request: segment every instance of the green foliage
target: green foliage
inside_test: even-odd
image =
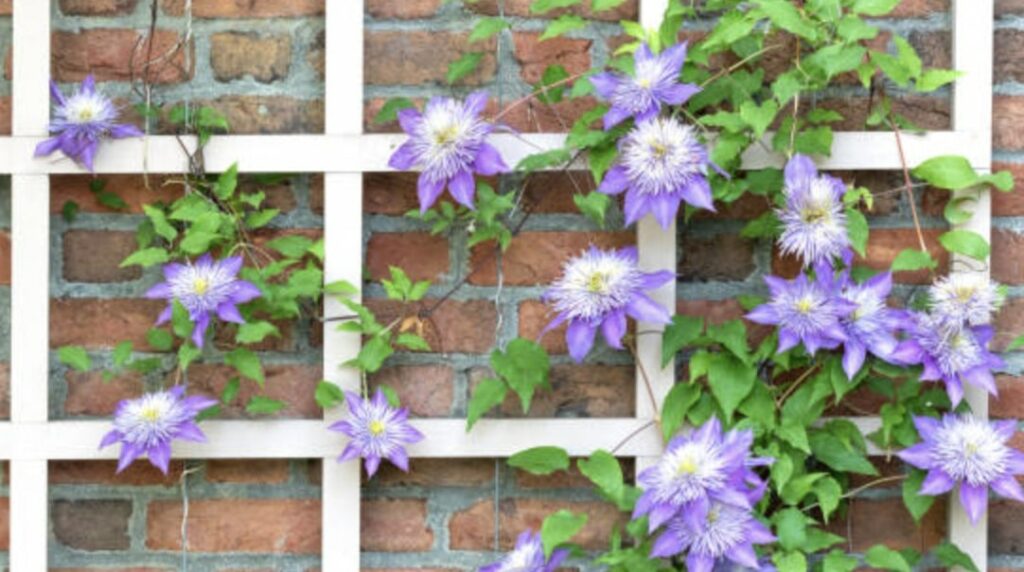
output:
[[[521,451],[511,456],[507,461],[508,465],[525,471],[535,475],[548,475],[554,472],[569,470],[569,457],[565,450],[558,447],[542,446]]]
[[[79,346],[63,346],[58,349],[58,358],[60,362],[82,372],[89,371],[92,365],[92,361],[85,349]]]
[[[556,547],[567,542],[580,531],[588,520],[587,514],[575,514],[567,510],[563,509],[548,516],[543,522],[541,528],[541,538],[545,553],[545,557],[549,557]]]

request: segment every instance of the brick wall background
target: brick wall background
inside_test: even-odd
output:
[[[50,565],[59,570],[176,570],[180,561],[181,473],[188,471],[190,569],[198,571],[258,570],[311,571],[319,566],[319,461],[220,461],[177,463],[168,479],[142,464],[115,478],[111,462],[51,463]],[[382,315],[394,312],[376,282],[392,264],[402,266],[415,278],[432,280],[431,298],[441,295],[473,268],[468,286],[433,317],[428,336],[435,352],[399,354],[372,382],[392,384],[417,416],[463,417],[470,387],[485,374],[489,349],[517,335],[534,337],[546,322],[545,309],[536,299],[564,259],[589,243],[619,245],[635,241],[632,231],[600,231],[575,211],[569,175],[540,174],[530,184],[538,212],[503,258],[501,288],[489,247],[467,248],[465,235],[430,236],[425,227],[401,215],[415,205],[415,175],[373,173],[364,177],[367,302]],[[362,550],[366,570],[461,570],[488,562],[526,526],[537,527],[546,513],[566,506],[592,515],[581,542],[592,549],[602,546],[619,515],[591,494],[578,474],[540,478],[512,471],[499,460],[415,460],[408,476],[388,467],[363,489]],[[158,102],[208,104],[226,112],[236,133],[319,132],[323,123],[323,0],[193,0],[193,45],[159,73],[154,96]],[[572,73],[604,62],[622,39],[617,20],[636,17],[635,0],[571,37],[538,42],[547,20],[529,16],[529,0],[366,0],[366,129],[395,130],[369,121],[388,96],[419,98],[450,91],[443,83],[447,64],[466,49],[465,40],[477,18],[503,12],[514,25],[492,42],[480,70],[455,91],[484,86],[505,102],[527,93],[548,64],[561,63]],[[89,177],[68,176],[52,178],[51,345],[82,344],[102,363],[118,339],[130,339],[147,352],[144,335],[160,306],[138,298],[157,274],[116,267],[132,248],[142,202],[174,196],[165,176],[152,175],[148,191],[141,177],[105,177],[107,189],[118,192],[130,206],[118,213],[99,205],[88,189]],[[766,243],[737,238],[738,229],[767,206],[754,197],[680,227],[678,311],[722,321],[741,315],[735,295],[760,291],[764,273],[788,271]],[[131,102],[129,54],[149,20],[148,0],[57,0],[53,13],[53,77],[71,83],[93,71],[107,92]],[[629,416],[634,411],[633,366],[626,355],[600,349],[585,366],[570,366],[559,334],[544,340],[555,356],[554,391],[537,396],[531,416]],[[1020,57],[1024,48],[1024,1],[997,0],[995,123],[996,169],[1011,169],[1024,184],[1024,93]],[[945,534],[945,509],[939,502],[917,528],[901,506],[898,488],[865,492],[834,525],[858,550],[879,542],[925,549]],[[319,417],[311,392],[321,376],[319,325],[306,318],[264,348],[271,396],[287,401],[282,417]],[[1019,192],[994,200],[993,276],[1010,286],[1012,300],[998,323],[1002,346],[1024,329],[1024,270],[1017,258],[1024,240],[1024,203]],[[53,418],[104,417],[120,399],[161,383],[162,375],[118,378],[105,385],[99,376],[69,372],[52,357],[49,383]],[[843,177],[876,193],[867,263],[881,267],[915,241],[897,173],[842,173]],[[895,33],[911,38],[928,65],[949,65],[950,0],[905,0],[893,18],[878,21],[886,44]],[[285,216],[259,239],[288,233],[321,234],[322,177],[306,173],[263,190]],[[993,569],[1024,570],[1024,508],[996,501],[991,508],[990,543]],[[0,178],[0,339],[9,340],[10,214],[9,180]],[[586,105],[566,101],[553,111],[535,103],[518,108],[505,119],[520,131],[558,130]],[[1013,353],[1001,382],[1002,399],[992,401],[993,415],[1017,418],[1024,409],[1024,356]],[[902,111],[928,129],[949,127],[948,90],[931,96],[902,99]],[[182,0],[160,0],[156,51],[174,43],[187,27]],[[816,103],[845,111],[849,129],[863,121],[864,92],[840,85]],[[218,395],[228,378],[216,359],[232,338],[225,335],[188,382]],[[917,197],[932,244],[942,228],[942,194],[925,190]],[[0,343],[0,418],[9,415],[8,343]],[[6,476],[0,483],[0,564],[6,564],[8,495]],[[0,78],[0,132],[9,133],[10,66]],[[0,0],[0,56],[11,49],[10,0]],[[927,277],[904,272],[899,278],[901,295],[907,295]],[[82,212],[69,224],[59,213],[66,200],[79,204]],[[879,405],[866,396],[852,404],[861,412]],[[519,407],[506,406],[500,415],[517,416]],[[700,37],[699,24],[686,34]]]

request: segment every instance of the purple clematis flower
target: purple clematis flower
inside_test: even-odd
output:
[[[880,273],[859,284],[852,281],[848,272],[844,272],[839,280],[842,287],[841,298],[855,305],[854,310],[839,320],[846,335],[842,362],[845,373],[851,380],[863,365],[868,352],[887,361],[898,344],[896,333],[901,327],[903,313],[888,307],[886,301],[892,287],[892,273]]]
[[[819,175],[814,163],[806,156],[798,154],[792,157],[784,169],[786,206],[777,213],[784,227],[779,243],[782,253],[794,255],[801,259],[805,267],[811,267],[821,262],[830,262],[850,249],[850,243],[847,231],[843,196],[846,190],[845,184],[839,179],[826,175]]]
[[[368,476],[372,477],[377,471],[382,459],[386,458],[394,465],[403,471],[408,472],[408,457],[404,445],[416,443],[424,439],[424,435],[408,422],[408,409],[391,407],[382,390],[378,389],[372,399],[364,399],[352,392],[346,392],[346,400],[352,418],[334,423],[328,428],[342,433],[352,438],[337,460],[341,462],[361,457],[365,458],[365,466]]]
[[[930,306],[933,314],[950,328],[959,329],[965,325],[978,326],[988,324],[995,313],[1004,302],[1004,296],[998,285],[986,276],[972,273],[957,273],[939,279],[929,289]]]
[[[1002,497],[1024,502],[1024,492],[1014,475],[1024,474],[1024,454],[1008,446],[1007,441],[1012,438],[1018,428],[1016,419],[989,422],[966,415],[945,414],[941,420],[925,417],[915,417],[914,422],[923,441],[898,453],[899,457],[912,466],[929,471],[921,486],[920,495],[942,495],[959,485],[960,500],[972,522],[976,523],[985,511],[989,486]]]
[[[746,315],[747,319],[759,324],[776,325],[779,331],[778,353],[786,351],[802,342],[809,354],[814,355],[819,348],[834,349],[847,340],[847,334],[841,322],[856,310],[856,305],[839,297],[833,274],[833,269],[826,263],[820,263],[816,270],[816,278],[812,281],[802,272],[796,279],[789,281],[773,276],[764,276],[771,294],[770,301],[757,307]]]
[[[422,114],[414,109],[405,109],[398,112],[398,118],[403,130],[411,137],[390,157],[389,166],[398,170],[407,170],[415,166],[422,169],[418,181],[418,195],[421,212],[427,212],[447,186],[456,201],[470,209],[474,209],[475,184],[473,172],[487,176],[507,172],[508,168],[497,150],[484,140],[494,127],[478,117],[487,104],[487,92],[477,91],[468,96],[464,103],[450,98],[435,97],[429,100]]]
[[[211,316],[214,312],[221,320],[237,323],[246,323],[236,305],[248,302],[260,296],[260,291],[255,285],[247,281],[238,279],[237,275],[243,264],[242,258],[237,256],[214,261],[210,254],[204,254],[193,264],[170,263],[164,266],[163,271],[166,281],[156,284],[146,292],[145,297],[152,299],[166,299],[171,302],[158,318],[157,324],[164,324],[172,318],[173,301],[177,300],[188,310],[190,319],[195,323],[192,339],[197,347],[202,348],[206,331],[210,323]]]
[[[541,335],[568,321],[567,339],[570,356],[580,363],[591,350],[598,327],[610,347],[622,349],[621,340],[626,332],[628,316],[638,320],[656,323],[670,323],[669,312],[646,295],[643,291],[654,289],[674,279],[673,272],[663,271],[649,273],[640,271],[637,265],[637,250],[632,247],[606,251],[591,246],[589,250],[567,262],[563,267],[563,274],[545,294],[545,299],[551,302],[557,315]]]
[[[121,472],[140,456],[147,455],[151,464],[167,475],[171,453],[171,440],[178,439],[197,442],[206,442],[206,437],[194,421],[198,413],[218,403],[215,399],[199,396],[184,397],[185,387],[178,385],[169,390],[147,394],[136,399],[122,400],[116,408],[113,422],[114,428],[104,436],[100,444],[101,448],[120,442],[121,448],[117,471]]]
[[[681,201],[698,208],[714,211],[712,191],[706,177],[710,161],[706,150],[692,128],[672,118],[656,118],[639,123],[620,141],[620,163],[609,169],[597,190],[603,194],[615,195],[626,191],[624,211],[627,224],[632,224],[648,213],[652,214],[663,228],[668,228],[677,215]]]
[[[709,508],[703,521],[695,525],[686,518],[676,517],[669,521],[665,531],[656,539],[650,556],[664,558],[687,551],[686,564],[688,572],[713,572],[717,567],[730,562],[749,569],[764,570],[752,545],[773,543],[776,539],[769,529],[754,517],[750,509],[723,503],[715,502]]]
[[[565,549],[557,549],[552,552],[550,559],[545,560],[543,544],[539,533],[535,533],[530,530],[526,530],[519,535],[514,549],[500,561],[481,567],[478,572],[554,572],[569,555],[569,551]]]
[[[675,436],[669,443],[658,464],[641,472],[637,479],[643,491],[635,506],[633,518],[648,515],[650,532],[678,516],[697,528],[705,521],[712,506],[718,502],[749,510],[764,489],[760,481],[750,468],[752,462],[748,458],[753,438],[753,432],[733,430],[723,433],[719,420],[713,417],[698,429]],[[750,482],[756,483],[754,487],[747,487]],[[762,464],[756,459],[753,464]]]
[[[921,364],[923,369],[920,379],[924,381],[943,381],[950,400],[954,408],[963,398],[963,381],[986,389],[991,395],[997,395],[997,390],[992,370],[1005,365],[1002,359],[988,351],[987,345],[995,333],[991,326],[980,326],[955,329],[947,327],[944,321],[928,313],[912,313],[906,330],[909,337],[901,342],[891,356],[895,362],[907,365]]]
[[[608,130],[630,117],[635,118],[638,123],[655,117],[663,105],[681,105],[701,90],[696,84],[679,84],[679,76],[687,54],[687,44],[683,42],[668,48],[658,55],[653,54],[647,44],[641,44],[634,53],[634,78],[610,71],[594,75],[590,79],[597,93],[610,103],[610,108],[604,117],[604,128]]]
[[[68,157],[93,172],[93,161],[101,140],[108,137],[114,139],[142,136],[142,131],[132,124],[116,124],[118,112],[111,100],[96,90],[93,75],[88,75],[77,91],[69,97],[65,97],[52,80],[50,86],[51,95],[56,104],[49,131],[57,135],[38,144],[35,150],[35,156],[47,156],[57,150],[61,151]]]

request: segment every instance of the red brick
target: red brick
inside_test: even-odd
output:
[[[377,280],[391,277],[389,267],[393,266],[404,270],[412,280],[428,280],[438,283],[449,270],[448,240],[443,236],[419,232],[409,233],[376,233],[371,236],[367,246],[365,263],[372,279]]]
[[[995,0],[995,14],[998,16],[1018,14],[1024,14],[1024,0]]]
[[[318,16],[324,13],[324,0],[291,0],[284,2],[277,0],[193,0],[193,16],[199,18],[288,18]],[[184,0],[161,0],[161,6],[166,13],[173,16],[182,16],[184,12]]]
[[[363,178],[363,210],[367,213],[400,216],[411,210],[420,208],[416,193],[418,173],[366,173]]]
[[[291,61],[292,47],[291,37],[285,34],[266,36],[257,34],[230,32],[214,33],[210,39],[211,43],[210,62],[215,78],[220,81],[227,81],[245,78],[249,76],[262,83],[270,83],[284,78],[288,75]]]
[[[130,546],[128,524],[132,511],[132,502],[128,500],[56,500],[51,503],[50,525],[54,536],[59,543],[69,548],[88,551],[111,550],[127,550]]]
[[[5,15],[9,16],[12,15],[12,0],[0,0],[0,15]]]
[[[200,552],[285,553],[318,554],[321,547],[321,508],[319,500],[295,499],[205,499],[191,501],[189,508],[189,525],[188,546],[190,550]],[[155,550],[181,550],[181,535],[182,503],[177,500],[151,502],[148,507],[146,547]]]
[[[952,39],[950,31],[928,32],[919,32],[910,33],[909,40],[922,60],[923,65],[930,68],[934,67],[946,69],[952,68]],[[997,45],[999,45],[999,36],[997,32]]]
[[[554,319],[555,315],[549,306],[539,300],[528,300],[520,303],[518,310],[519,315],[518,336],[531,340],[537,340],[546,326]],[[545,334],[539,341],[547,352],[555,354],[564,354],[568,352],[565,338],[567,326],[563,324]]]
[[[127,372],[109,381],[104,381],[102,371],[81,372],[70,370],[65,374],[67,394],[64,404],[65,414],[72,416],[78,415],[93,416],[112,416],[119,401],[137,397],[143,393],[144,389],[141,375],[136,372]]]
[[[992,278],[999,282],[1007,284],[1017,284],[1024,283],[1024,262],[1020,257],[1021,248],[1024,248],[1024,235],[1008,230],[999,228],[993,229],[992,236],[991,268]]]
[[[0,419],[10,419],[10,366],[9,362],[0,362]]]
[[[10,505],[9,498],[5,497],[0,497],[0,550],[9,550],[10,542]]]
[[[996,149],[1014,151],[1024,149],[1024,130],[1020,130],[1020,125],[1024,124],[1024,97],[1014,96],[994,96],[993,103],[993,145]]]
[[[590,66],[590,58],[589,51],[592,41],[584,39],[575,39],[562,37],[541,41],[539,33],[516,33],[514,37],[514,56],[520,67],[520,72],[523,79],[530,84],[536,84],[540,81],[547,66],[562,65],[571,76],[587,71]]]
[[[568,471],[557,471],[549,475],[535,475],[518,469],[514,471],[516,485],[525,489],[537,489],[566,488],[589,489],[593,487],[592,482],[578,471],[574,462]],[[634,472],[634,464],[632,459],[617,459],[628,483],[630,481],[630,477]]]
[[[70,230],[63,235],[63,273],[65,281],[74,282],[118,282],[139,279],[142,274],[140,266],[120,267],[121,262],[139,247],[134,232],[77,230]]]
[[[885,16],[889,18],[907,18],[926,17],[937,12],[948,12],[950,9],[950,0],[903,0],[891,13]]]
[[[556,18],[566,14],[576,14],[588,19],[593,19],[617,22],[623,20],[635,20],[639,17],[638,6],[638,0],[627,0],[621,5],[614,9],[595,13],[591,10],[589,2],[583,2],[578,6],[564,9],[552,10],[542,14],[534,14],[530,9],[533,0],[504,0],[502,7],[506,16],[511,16],[537,18]],[[498,15],[498,0],[479,0],[467,4],[467,8],[480,13],[492,16]]]
[[[454,374],[452,368],[446,365],[430,364],[386,367],[370,377],[369,382],[375,387],[381,384],[388,385],[398,393],[404,407],[408,407],[413,415],[419,417],[447,417],[451,415],[454,392],[453,379]]]
[[[435,15],[442,4],[443,0],[368,0],[366,7],[367,13],[378,19],[403,19],[401,20],[427,18]]]
[[[162,175],[149,175],[150,186],[147,190],[143,176],[135,175],[104,175],[105,191],[116,194],[127,204],[122,213],[139,214],[143,212],[142,205],[157,202],[170,203],[183,195],[181,185],[167,184],[167,178]],[[94,213],[111,213],[110,209],[100,204],[95,195],[89,188],[93,177],[78,175],[53,175],[51,179],[51,213],[57,214],[61,212],[66,201],[73,201],[78,205],[81,212]]]
[[[164,300],[69,298],[68,299],[50,299],[50,345],[55,348],[65,345],[80,345],[90,348],[112,347],[122,340],[132,341],[136,350],[152,350],[146,341],[145,332],[154,325],[157,317],[167,304]]]
[[[990,416],[998,418],[1017,418],[1024,417],[1024,377],[1003,374],[996,377],[998,392],[998,397],[994,396],[989,398],[990,410]]]
[[[592,244],[602,248],[620,247],[635,243],[635,235],[631,232],[610,233],[554,232],[524,232],[514,238],[509,249],[501,256],[505,285],[546,285],[559,277],[566,260],[583,252]],[[487,243],[472,248],[470,266],[473,270],[469,282],[476,285],[496,285],[496,262],[493,243]]]
[[[946,528],[946,511],[947,503],[939,501],[935,503],[919,524],[915,522],[899,497],[880,500],[854,499],[849,502],[847,519],[837,518],[827,527],[830,531],[848,538],[850,551],[861,552],[876,544],[884,544],[897,550],[911,548],[924,552],[944,540]]]
[[[430,550],[435,534],[426,522],[427,509],[425,499],[380,499],[380,500],[362,500],[360,516],[360,546],[363,551],[394,552],[413,552]]]
[[[1020,504],[1012,501],[993,498],[989,505],[988,517],[989,521],[989,552],[996,554],[1024,554],[1024,513]]]
[[[133,13],[138,0],[60,0],[59,4],[61,12],[68,15],[120,15]]]
[[[563,132],[585,113],[593,109],[597,101],[588,96],[574,99],[566,99],[558,103],[552,104],[541,103],[535,99],[517,107],[502,117],[502,121],[517,130],[524,132]]]
[[[475,353],[482,353],[490,351],[494,344],[494,333],[497,317],[493,303],[488,300],[473,300],[467,301],[447,300],[430,316],[423,321],[424,336],[431,347],[431,352],[442,353],[456,352]],[[379,321],[386,324],[398,317],[415,317],[424,309],[431,308],[437,300],[427,299],[415,307],[403,308],[401,303],[385,300],[365,300],[366,305],[375,312]]]
[[[11,237],[9,231],[4,230],[0,230],[0,285],[11,285],[11,260],[12,252]]]
[[[4,96],[0,98],[0,135],[11,135],[11,96]]]
[[[289,477],[289,461],[280,459],[226,459],[224,460],[210,460],[206,462],[205,476],[207,481],[218,483],[278,484],[286,482]]]
[[[407,473],[396,468],[389,463],[382,463],[379,473],[373,477],[373,482],[376,486],[391,487],[408,487],[412,486],[431,487],[480,487],[493,485],[495,461],[488,459],[444,459],[418,458],[411,461],[411,470]]]
[[[245,412],[245,405],[251,397],[258,394],[285,402],[285,407],[275,414],[274,417],[300,418],[315,418],[320,416],[320,409],[314,398],[315,387],[323,377],[320,366],[310,365],[298,365],[264,364],[265,384],[261,391],[255,381],[243,379],[236,399],[230,404],[222,406],[221,418],[238,418],[247,417],[266,418],[266,415],[254,416]],[[189,372],[190,392],[205,394],[216,397],[222,395],[223,390],[230,379],[237,376],[237,372],[229,366],[213,364],[198,364],[191,366]]]
[[[54,79],[67,82],[80,81],[90,74],[94,74],[98,81],[126,81],[139,78],[143,70],[149,43],[148,39],[140,42],[141,32],[129,29],[97,28],[73,32],[58,30],[53,33],[52,40]],[[191,78],[192,70],[183,68],[186,64],[185,51],[188,47],[179,50],[168,62],[155,64],[150,68],[151,82],[163,84],[181,82]],[[177,31],[160,29],[156,31],[152,52],[155,58],[171,51],[180,39]]]
[[[50,461],[49,466],[49,484],[54,485],[101,485],[124,486],[148,486],[161,485],[167,487],[177,487],[183,468],[183,461],[172,460],[168,475],[163,474],[144,459],[132,464],[120,474],[116,474],[116,461]]]
[[[632,366],[584,365],[556,366],[552,368],[550,376],[551,390],[538,391],[534,396],[528,413],[523,413],[521,403],[517,396],[511,395],[505,400],[500,409],[502,417],[550,418],[563,416],[578,417],[632,417],[635,413],[635,379],[636,369]],[[470,382],[472,389],[485,378],[494,376],[488,368],[476,368],[470,372]]]
[[[218,323],[214,337],[214,343],[218,349],[225,351],[244,346],[255,351],[270,351],[295,352],[295,330],[297,325],[295,321],[287,320],[275,320],[270,322],[278,328],[280,336],[269,335],[262,342],[247,344],[240,344],[235,341],[239,326],[229,323]]]
[[[721,234],[708,237],[697,237],[684,235],[682,239],[683,253],[678,267],[679,279],[683,281],[743,281],[757,269],[754,259],[754,242],[740,237],[738,234]]]
[[[607,502],[574,502],[557,500],[519,499],[501,503],[499,513],[499,544],[503,550],[511,549],[519,533],[528,528],[538,531],[545,517],[561,509],[588,515],[588,523],[572,540],[586,549],[604,549],[615,525],[623,526],[629,517]],[[494,538],[494,501],[487,500],[479,502],[464,510],[454,513],[449,522],[451,545],[452,550],[492,550]]]
[[[318,133],[322,133],[324,128],[324,105],[321,99],[306,100],[283,96],[245,95],[226,95],[213,100],[195,101],[194,105],[208,106],[218,110],[228,119],[231,134]]]
[[[1007,170],[1013,176],[1015,183],[1014,191],[1007,192],[992,191],[992,215],[997,216],[1015,216],[1024,215],[1024,193],[1018,191],[1024,187],[1024,165],[1013,163],[1003,163],[997,162],[992,165],[993,172]]]
[[[1005,304],[999,313],[995,316],[994,323],[996,334],[991,345],[997,351],[1002,351],[1017,337],[1024,334],[1024,298],[1011,298]]]
[[[457,59],[468,50],[468,34],[436,31],[367,31],[365,35],[365,48],[364,68],[365,82],[369,85],[414,85],[432,82],[445,83],[449,63]],[[477,70],[459,82],[460,84],[479,85],[492,79],[497,68],[494,53],[494,39],[472,47],[485,53]]]

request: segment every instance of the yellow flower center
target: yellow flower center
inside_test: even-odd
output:
[[[209,283],[206,279],[202,278],[195,279],[193,284],[194,292],[198,295],[203,295],[208,291],[209,287]]]
[[[710,524],[714,524],[718,520],[720,516],[718,507],[713,507],[708,511],[707,518],[707,522]]]
[[[586,288],[587,287],[588,292],[601,294],[606,293],[608,286],[608,276],[604,273],[600,272],[596,272],[590,275]]]
[[[152,422],[157,422],[160,418],[160,410],[154,406],[150,406],[145,408],[141,411],[140,415],[145,421]]]
[[[650,79],[648,78],[640,78],[637,82],[639,86],[645,89],[650,88],[652,83]]]
[[[650,147],[652,151],[656,158],[661,158],[665,157],[668,153],[670,149],[667,145],[660,141],[650,141]]]
[[[968,442],[965,446],[964,451],[966,456],[971,457],[977,454],[978,450],[978,445],[973,442]]]
[[[815,208],[806,208],[801,211],[801,217],[804,222],[809,223],[824,222],[829,219],[829,210],[819,207]]]
[[[457,125],[450,124],[438,130],[435,134],[435,142],[439,145],[444,145],[456,140],[458,133]]]
[[[370,421],[369,428],[370,433],[374,436],[378,436],[384,433],[386,427],[384,423],[378,420]]]
[[[813,307],[813,300],[809,297],[805,297],[796,302],[795,309],[800,313],[805,315],[810,313]]]
[[[960,302],[966,303],[973,297],[975,289],[970,286],[962,286],[955,289],[955,294],[957,298]]]
[[[692,457],[685,457],[679,464],[677,468],[677,473],[682,476],[685,475],[691,475],[696,472],[698,468],[696,463]]]

